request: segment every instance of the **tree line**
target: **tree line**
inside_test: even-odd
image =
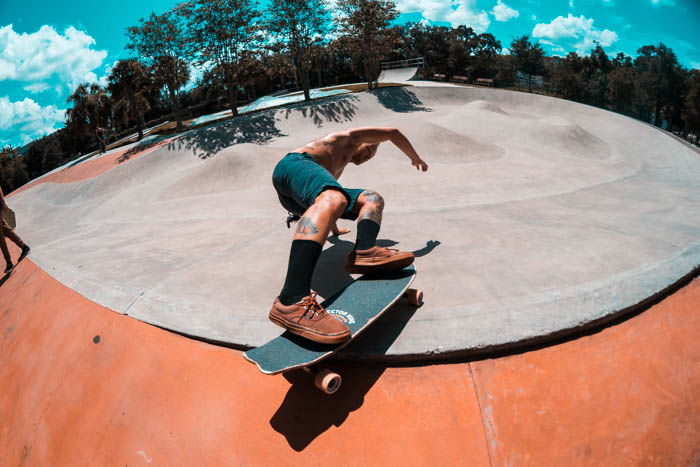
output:
[[[265,11],[253,0],[188,0],[163,14],[153,14],[127,29],[127,49],[135,56],[117,61],[109,74],[106,87],[88,83],[80,84],[70,96],[65,127],[22,148],[4,148],[0,154],[0,182],[5,193],[99,146],[100,141],[108,132],[114,139],[136,131],[140,140],[146,127],[167,120],[173,120],[178,131],[184,130],[184,120],[228,108],[236,117],[240,105],[279,90],[301,90],[309,101],[311,88],[365,81],[369,89],[375,88],[381,62],[423,57],[426,65],[421,74],[428,79],[436,75],[464,77],[470,82],[478,78],[491,78],[498,87],[511,87],[525,81],[529,91],[539,92],[613,110],[695,139],[700,132],[700,71],[683,68],[672,50],[663,44],[642,46],[634,57],[620,53],[611,59],[598,43],[587,57],[572,53],[564,57],[547,57],[541,45],[526,36],[513,38],[506,55],[499,40],[489,33],[478,34],[465,24],[454,28],[417,23],[401,25],[392,24],[399,14],[395,4],[387,0],[337,0],[332,11],[324,0],[272,0]],[[185,91],[193,67],[204,71],[197,84]]]

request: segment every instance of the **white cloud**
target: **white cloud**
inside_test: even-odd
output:
[[[535,26],[532,33],[533,37],[540,38],[549,39],[553,41],[559,41],[557,45],[561,46],[561,41],[573,47],[580,53],[587,53],[590,49],[594,47],[595,42],[599,42],[601,46],[608,47],[618,40],[618,35],[613,31],[606,29],[602,30],[596,29],[593,25],[594,20],[583,16],[575,17],[570,14],[567,17],[559,16],[549,23],[540,23]]]
[[[44,25],[37,32],[17,34],[11,24],[0,28],[0,80],[12,80],[26,82],[40,82],[52,78],[57,78],[73,90],[80,82],[94,82],[98,79],[93,71],[102,64],[108,52],[90,49],[96,42],[91,36],[70,26],[60,35],[50,26]]]
[[[50,89],[50,85],[44,82],[38,82],[36,83],[30,84],[23,87],[23,89],[33,94],[38,94]]]
[[[509,7],[500,0],[498,2],[494,7],[491,12],[494,16],[497,21],[504,22],[519,16],[519,11]]]
[[[65,120],[65,109],[59,109],[52,105],[42,107],[32,99],[26,98],[21,101],[12,102],[6,97],[0,97],[0,131],[4,136],[0,141],[0,145],[14,143],[18,140],[25,144],[51,133],[62,127]],[[12,132],[19,132],[18,136]]]
[[[650,0],[650,3],[654,6],[676,6],[676,1],[674,0]]]
[[[475,0],[397,0],[396,4],[399,10],[403,13],[407,13],[418,12],[422,14],[422,18],[434,22],[448,22],[453,27],[463,24],[473,28],[476,33],[483,33],[488,29],[490,22],[487,12],[477,10],[475,6]]]
[[[689,64],[691,68],[696,70],[700,70],[700,62],[691,61]]]

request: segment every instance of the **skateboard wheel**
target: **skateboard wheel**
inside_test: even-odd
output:
[[[410,304],[417,307],[421,306],[423,303],[423,291],[419,289],[408,289],[405,294]]]
[[[339,389],[341,385],[342,379],[339,374],[333,372],[327,369],[323,369],[317,373],[314,380],[316,387],[322,391],[327,394],[333,394]]]

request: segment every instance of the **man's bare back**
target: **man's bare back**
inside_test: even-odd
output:
[[[376,153],[379,144],[389,140],[405,153],[411,160],[413,165],[420,170],[426,171],[428,166],[418,155],[406,137],[397,128],[379,127],[367,127],[331,133],[308,143],[292,152],[305,152],[311,154],[317,159],[318,163],[331,173],[335,179],[339,178],[345,168],[350,162],[359,165],[371,159]]]

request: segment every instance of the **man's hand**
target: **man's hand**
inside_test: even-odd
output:
[[[424,172],[428,170],[428,166],[426,162],[424,161],[419,157],[416,159],[412,159],[412,165],[418,169],[416,170],[422,171]]]
[[[345,228],[339,228],[336,223],[333,223],[331,227],[331,231],[334,236],[337,236],[345,234],[350,232],[350,230]]]

